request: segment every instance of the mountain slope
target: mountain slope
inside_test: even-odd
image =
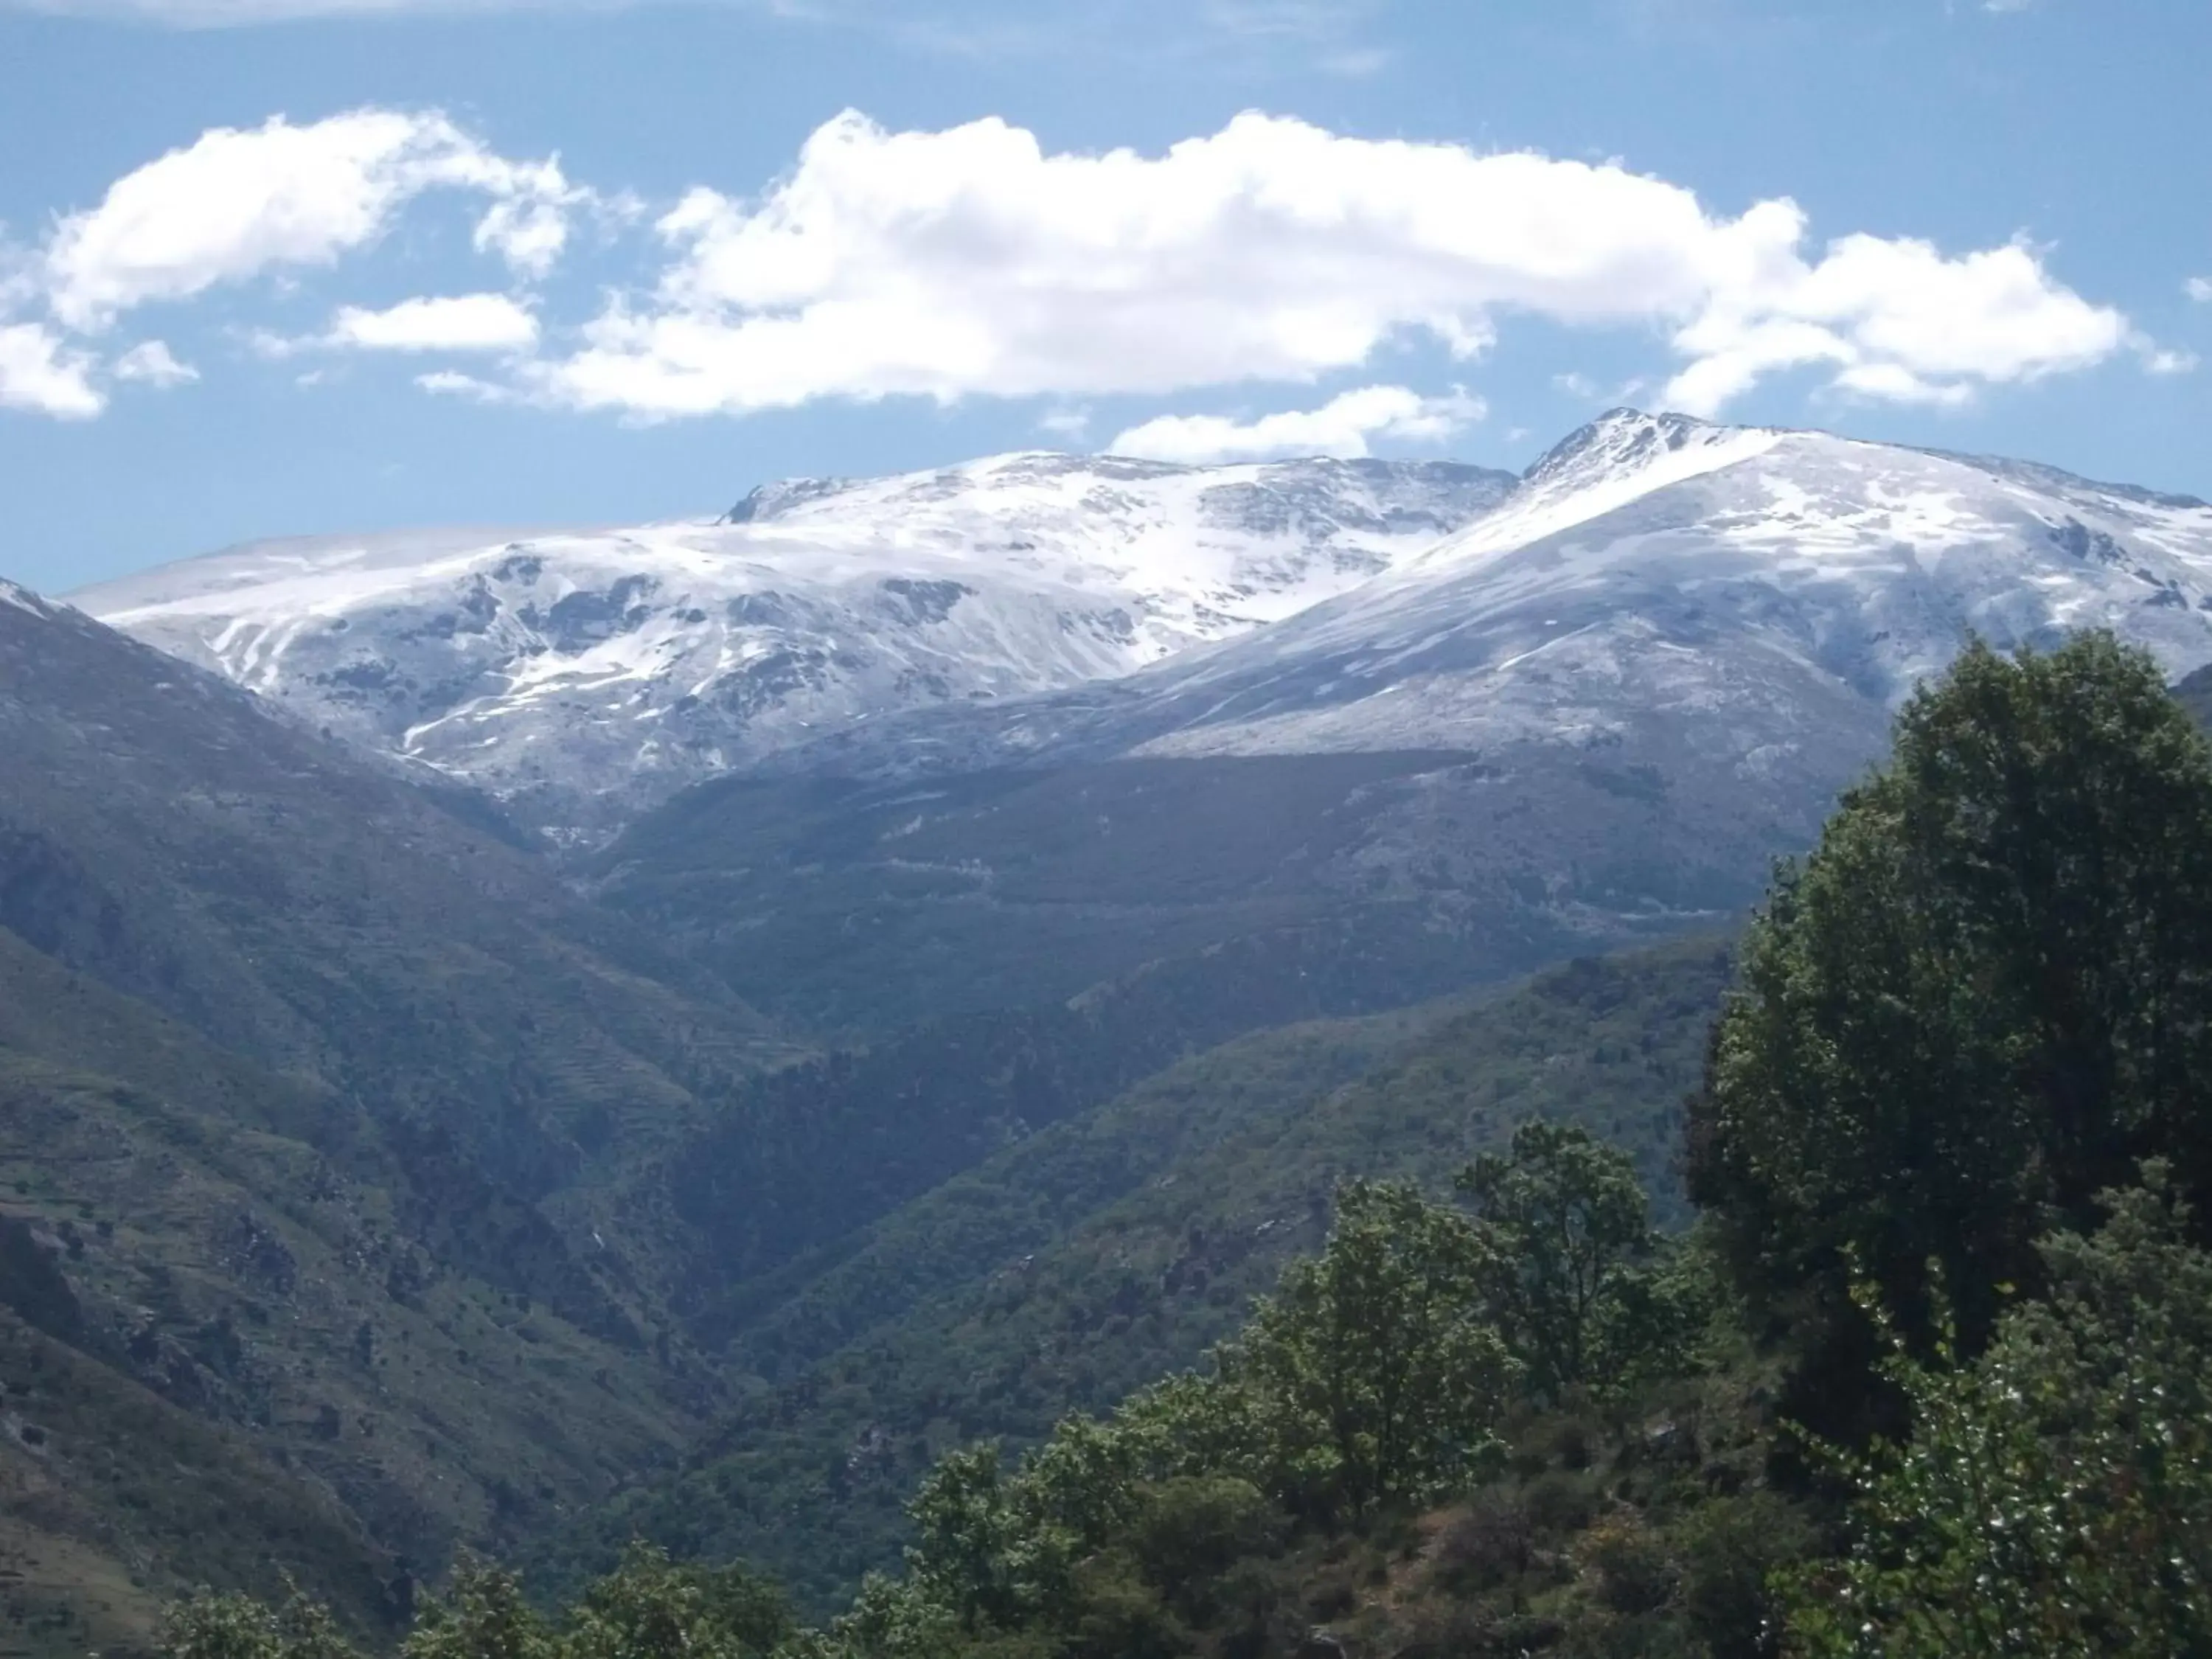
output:
[[[1632,742],[1662,727],[1746,763],[1834,770],[1837,748],[1856,750],[1920,678],[1943,667],[1971,631],[2001,647],[2049,641],[2069,629],[2103,625],[2151,648],[2177,676],[2212,660],[2212,507],[2191,498],[2089,481],[2031,464],[1906,449],[1811,432],[1734,428],[1622,409],[1564,440],[1490,514],[1384,574],[1258,634],[1182,656],[1110,685],[999,709],[902,720],[890,732],[844,733],[787,760],[809,769],[865,772],[1053,763],[1135,753],[1182,756],[1452,748],[1485,750],[1528,742],[1588,749]],[[1859,715],[1825,744],[1822,728],[1856,704]]]
[[[0,1623],[41,1651],[143,1646],[161,1599],[204,1582],[278,1591],[281,1568],[331,1598],[358,1632],[380,1637],[404,1610],[410,1572],[432,1569],[459,1541],[503,1547],[672,1453],[691,1424],[692,1401],[645,1356],[596,1337],[508,1284],[540,1284],[556,1304],[573,1267],[556,1232],[521,1205],[457,1170],[415,1169],[373,1120],[322,1088],[213,1048],[187,1029],[0,932],[0,1568],[23,1575],[0,1606]],[[471,1273],[471,1260],[497,1261],[505,1285]]]
[[[984,708],[931,709],[843,728],[645,814],[592,867],[605,900],[694,942],[743,992],[763,990],[744,956],[756,944],[793,964],[793,1011],[826,1021],[866,1018],[853,988],[869,976],[951,998],[927,956],[929,940],[951,939],[1004,984],[1079,963],[1121,964],[1146,927],[1179,951],[1320,917],[1363,939],[1574,939],[1585,950],[1636,929],[1699,924],[1751,901],[1772,857],[1807,845],[1835,792],[1878,751],[1895,707],[1974,631],[2002,646],[2047,641],[2079,625],[2109,625],[2181,673],[2212,659],[2212,507],[2028,465],[1617,410],[1557,447],[1499,505],[1465,530],[1340,596],[1241,637],[1184,652],[1124,678]]]
[[[41,1650],[141,1641],[159,1599],[198,1580],[270,1589],[289,1563],[371,1635],[400,1607],[411,1571],[435,1569],[458,1541],[502,1549],[669,1454],[717,1392],[665,1303],[693,1256],[686,1230],[646,1176],[657,1153],[702,1126],[739,1077],[790,1052],[763,1020],[713,980],[565,890],[541,855],[481,796],[316,738],[234,687],[19,589],[0,586],[0,1615]]]
[[[89,612],[270,698],[338,735],[431,763],[505,794],[519,811],[573,836],[603,831],[640,803],[842,724],[925,704],[1000,699],[1126,672],[1184,647],[1277,619],[1348,586],[1466,523],[1504,493],[1508,475],[1447,464],[1316,461],[1200,469],[1120,459],[1024,453],[889,480],[800,480],[757,489],[721,521],[514,538],[451,532],[264,543],[131,576],[72,596]]]
[[[429,790],[272,717],[257,700],[70,611],[12,591],[0,614],[0,921],[45,953],[168,1012],[217,1044],[275,1068],[312,1076],[379,1115],[452,1135],[497,1182],[534,1200],[571,1187],[622,1157],[617,1136],[648,1139],[697,1110],[694,1088],[712,1091],[782,1049],[757,1014],[620,921],[574,899],[481,800],[445,785]]]
[[[639,1534],[714,1559],[740,1554],[775,1568],[818,1611],[836,1604],[864,1571],[896,1563],[911,1484],[940,1451],[983,1436],[1033,1441],[1067,1409],[1102,1409],[1136,1387],[1194,1362],[1205,1346],[1233,1330],[1288,1257],[1319,1242],[1335,1184],[1353,1175],[1405,1177],[1442,1187],[1461,1164],[1533,1116],[1580,1122],[1631,1150],[1670,1219],[1682,1212],[1673,1160],[1679,1102],[1698,1076],[1706,1030],[1729,975],[1728,953],[1708,939],[1566,964],[1461,1006],[1264,1033],[1182,1062],[1083,1117],[1024,1139],[877,1224],[843,1260],[753,1316],[735,1352],[774,1376],[686,1458],[680,1474],[645,1482],[565,1531],[539,1558],[546,1578],[574,1579]]]

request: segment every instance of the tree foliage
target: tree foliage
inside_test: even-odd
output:
[[[1759,1305],[1814,1334],[1816,1384],[1857,1391],[1871,1346],[1847,1297],[1853,1271],[1869,1277],[1911,1340],[1924,1348],[1931,1334],[1929,1263],[1939,1267],[1968,1353],[1986,1340],[2008,1283],[2033,1287],[2044,1271],[2033,1242],[2052,1219],[2087,1225],[2097,1192],[2126,1180],[2142,1157],[2168,1156],[2185,1191],[2201,1196],[2212,1173],[2212,756],[2145,654],[2092,634],[2049,653],[2005,657],[1978,644],[1903,710],[1890,764],[1845,796],[1809,859],[1782,871],[1741,952],[1741,988],[1720,1019],[1688,1128],[1692,1196],[1716,1217],[1739,1280]]]
[[[1628,1157],[1578,1127],[1532,1121],[1516,1129],[1507,1155],[1481,1155],[1459,1174],[1456,1184],[1477,1210],[1474,1291],[1482,1308],[1519,1361],[1534,1396],[1550,1401],[1600,1378],[1616,1375],[1658,1338],[1659,1291],[1647,1265],[1659,1249],[1649,1221],[1649,1202]]]
[[[1275,1295],[1261,1302],[1242,1336],[1218,1355],[1222,1385],[1239,1394],[1264,1449],[1266,1482],[1284,1502],[1311,1514],[1358,1516],[1419,1498],[1439,1483],[1468,1476],[1493,1443],[1491,1430],[1516,1369],[1480,1296],[1486,1241],[1465,1217],[1402,1184],[1353,1182],[1339,1193],[1335,1227],[1319,1257],[1288,1267]]]
[[[284,1601],[273,1607],[238,1594],[218,1595],[206,1589],[172,1607],[163,1622],[159,1638],[163,1659],[356,1659],[326,1607],[294,1588]]]
[[[1889,1367],[1911,1402],[1911,1440],[1861,1459],[1838,1453],[1862,1487],[1849,1559],[1805,1577],[1793,1620],[1800,1650],[1810,1658],[1973,1659],[2030,1653],[2057,1659],[2137,1658],[2212,1652],[2212,1255],[2188,1243],[2162,1167],[2152,1165],[2146,1186],[2111,1195],[2112,1219],[2095,1237],[2059,1232],[2043,1243],[2052,1292],[2005,1314],[1990,1350],[1973,1365],[1928,1365],[1897,1352]]]

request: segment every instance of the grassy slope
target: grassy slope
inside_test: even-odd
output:
[[[713,1375],[686,1349],[665,1297],[690,1248],[665,1202],[635,1178],[744,1074],[789,1049],[720,982],[573,894],[488,804],[359,758],[266,713],[247,696],[64,610],[0,603],[0,1302],[108,1403],[55,1427],[61,1404],[40,1405],[52,1443],[2,1508],[8,1547],[38,1555],[45,1583],[82,1582],[80,1608],[130,1624],[181,1573],[233,1583],[242,1562],[295,1558],[316,1589],[369,1619],[352,1577],[435,1568],[456,1539],[504,1549],[669,1454],[715,1400]],[[285,1549],[235,1491],[266,1492],[290,1528],[313,1510],[346,1544]],[[36,1344],[10,1349],[9,1388],[60,1362]],[[149,1449],[199,1436],[206,1449],[180,1462]]]
[[[703,1120],[702,1102],[786,1048],[717,979],[675,960],[641,931],[569,894],[545,860],[501,834],[488,805],[413,782],[271,716],[250,697],[67,611],[44,617],[0,605],[0,922],[45,953],[170,1015],[217,1046],[276,1070],[310,1076],[385,1119],[405,1118],[442,1131],[495,1184],[530,1200],[616,1187],[637,1155]],[[636,1318],[618,1278],[587,1261],[604,1295]],[[575,1198],[574,1235],[597,1212]]]
[[[75,1650],[141,1636],[162,1596],[198,1582],[271,1587],[281,1562],[373,1633],[409,1560],[427,1569],[457,1540],[504,1549],[671,1453],[691,1425],[690,1401],[650,1359],[592,1337],[549,1310],[456,1269],[425,1243],[423,1205],[374,1122],[330,1092],[216,1050],[176,1022],[54,963],[0,929],[0,1626],[39,1651]],[[559,1243],[526,1206],[490,1204],[478,1221],[507,1220],[501,1247],[561,1261]]]
[[[878,1226],[866,1246],[754,1323],[743,1341],[763,1364],[780,1367],[837,1335],[845,1345],[750,1401],[669,1480],[644,1484],[559,1540],[539,1561],[547,1578],[571,1577],[635,1531],[699,1554],[749,1556],[784,1573],[812,1607],[831,1605],[866,1567],[895,1559],[905,1493],[945,1446],[985,1434],[1031,1438],[1070,1407],[1097,1408],[1195,1358],[1236,1325],[1288,1255],[1318,1242],[1334,1184],[1354,1174],[1405,1176],[1437,1183],[1527,1116],[1570,1117],[1635,1150],[1648,1182],[1671,1194],[1676,1110],[1695,1075],[1728,968],[1720,945],[1692,942],[1558,968],[1434,1024],[1415,1018],[1265,1034],[1186,1064],[1095,1112],[1013,1148]],[[1368,1074],[1334,1088],[1326,1054],[1356,1066],[1365,1046]]]

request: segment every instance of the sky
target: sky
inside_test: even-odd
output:
[[[2037,459],[2094,476],[2212,495],[2212,5],[2178,0],[0,0],[0,574],[51,592],[252,538],[442,524],[528,526],[632,522],[719,512],[765,479],[921,469],[1013,448],[1109,450],[1194,463],[1294,453],[1449,457],[1518,469],[1590,415],[1618,404]]]

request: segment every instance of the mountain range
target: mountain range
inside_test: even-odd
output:
[[[1027,453],[886,480],[798,480],[757,489],[718,520],[522,537],[451,532],[261,543],[121,579],[72,596],[88,612],[236,681],[336,735],[434,764],[506,796],[511,809],[571,839],[587,839],[677,788],[867,718],[930,703],[994,702],[1127,672],[1184,648],[1275,621],[1389,567],[1475,517],[1508,491],[1510,475],[1449,464],[1316,461],[1202,469],[1123,459]]]
[[[40,1653],[141,1638],[159,1597],[198,1579],[270,1588],[272,1562],[294,1560],[358,1631],[389,1630],[415,1580],[464,1542],[586,1568],[634,1522],[672,1543],[775,1553],[823,1605],[896,1545],[898,1485],[953,1432],[1033,1432],[1058,1410],[1188,1359],[1320,1215],[1332,1180],[1486,1146],[1533,1101],[1626,1137],[1663,1179],[1665,1132],[1726,964],[1710,940],[1499,983],[1614,947],[1724,930],[1872,757],[1899,703],[1974,635],[2009,647],[2103,625],[2145,647],[2201,705],[2212,676],[2212,507],[2029,465],[1614,410],[1516,477],[1448,463],[1288,462],[1212,469],[1030,453],[892,479],[764,485],[719,520],[611,532],[436,532],[267,543],[155,569],[56,601],[0,585],[0,1616]]]
[[[649,811],[586,865],[603,900],[685,939],[742,992],[817,1024],[862,1027],[1001,1000],[1012,982],[1054,997],[1172,951],[1297,929],[1300,987],[1349,976],[1379,996],[1435,994],[1486,956],[1493,970],[1658,928],[1699,925],[1750,902],[1772,857],[1806,845],[1836,791],[1876,753],[1899,702],[1974,633],[2002,647],[2051,641],[2075,626],[2110,625],[2180,675],[2212,659],[2212,509],[2190,499],[2087,482],[2039,467],[1619,411],[1568,438],[1473,524],[1355,587],[1285,619],[1113,679],[988,706],[924,708],[848,725]],[[1337,994],[1285,1017],[1372,1006]]]

